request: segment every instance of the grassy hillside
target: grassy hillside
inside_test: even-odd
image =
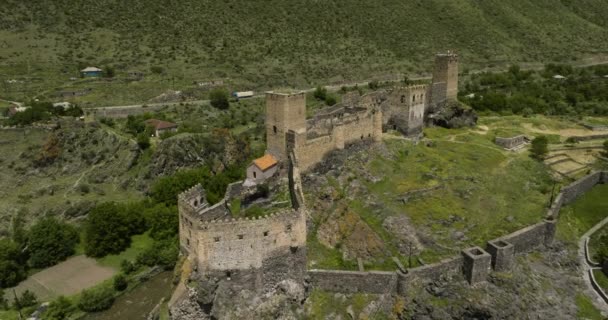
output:
[[[84,65],[113,66],[119,74],[131,70],[149,71],[152,66],[163,67],[166,72],[149,80],[163,88],[182,87],[198,80],[220,78],[229,79],[237,88],[264,87],[283,85],[303,86],[319,82],[334,82],[407,72],[412,73],[429,70],[432,53],[450,48],[460,52],[466,66],[471,67],[520,61],[571,61],[584,56],[608,53],[608,6],[603,0],[491,0],[483,1],[465,0],[443,1],[438,0],[320,1],[271,0],[259,1],[185,1],[48,0],[4,0],[0,7],[0,77],[9,79],[30,78],[23,83],[4,85],[0,90],[4,95],[15,96],[43,93],[64,85]]]

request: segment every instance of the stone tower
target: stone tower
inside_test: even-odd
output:
[[[286,135],[289,130],[299,133],[306,133],[306,96],[304,92],[290,93],[284,93],[268,92],[266,95],[266,130],[267,152],[271,154],[279,160],[287,160],[286,139]]]
[[[450,100],[456,100],[458,93],[458,65],[459,59],[458,55],[449,51],[446,53],[436,54],[435,66],[433,74],[432,86],[431,107],[434,108]]]

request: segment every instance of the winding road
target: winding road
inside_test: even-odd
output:
[[[596,308],[600,309],[604,314],[608,314],[608,305],[594,288],[591,283],[591,280],[589,276],[589,271],[595,267],[589,265],[586,254],[586,242],[593,234],[599,230],[604,226],[608,224],[608,217],[604,219],[589,230],[580,238],[578,245],[578,256],[581,267],[582,276],[587,286],[588,296],[594,298],[592,300]]]

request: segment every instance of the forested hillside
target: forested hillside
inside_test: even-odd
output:
[[[457,50],[468,67],[518,62],[571,62],[576,59],[608,52],[608,3],[604,0],[384,0],[373,1],[353,0],[267,0],[255,1],[233,0],[220,1],[202,0],[27,0],[3,0],[0,5],[0,76],[11,77],[22,75],[52,77],[61,72],[73,73],[84,65],[111,66],[119,71],[137,69],[149,72],[152,67],[161,67],[178,81],[214,78],[231,78],[240,83],[258,86],[296,85],[366,78],[371,76],[408,72],[427,71],[432,60],[429,55],[445,49]]]

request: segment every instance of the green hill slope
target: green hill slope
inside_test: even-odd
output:
[[[261,0],[255,1],[233,0],[220,1],[202,0],[78,0],[3,0],[0,9],[0,77],[35,76],[46,79],[61,76],[64,80],[85,65],[112,65],[119,71],[135,69],[149,71],[151,66],[161,66],[168,70],[168,78],[186,83],[209,78],[231,78],[237,83],[250,86],[303,85],[313,83],[367,78],[373,76],[428,70],[432,61],[430,54],[450,48],[459,52],[467,66],[507,63],[515,61],[571,61],[576,58],[608,52],[608,6],[605,0],[382,0],[373,1],[353,0]],[[46,86],[33,84],[41,90]]]

